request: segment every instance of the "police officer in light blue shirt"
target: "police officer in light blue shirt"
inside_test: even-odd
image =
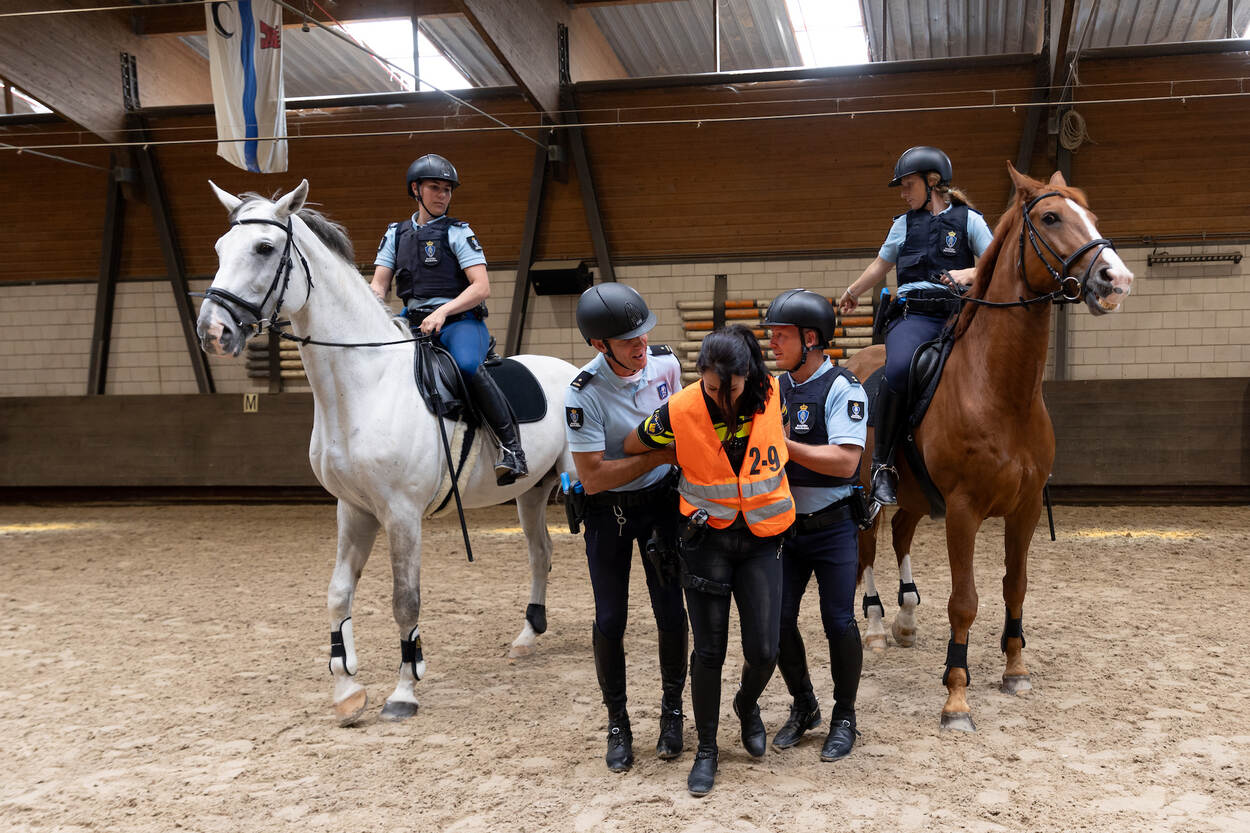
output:
[[[990,244],[993,235],[981,214],[973,208],[964,193],[951,185],[953,171],[949,157],[937,147],[918,146],[904,152],[896,164],[890,186],[901,186],[901,195],[910,210],[894,218],[889,235],[872,264],[844,291],[839,304],[844,314],[855,310],[860,295],[884,280],[889,270],[897,265],[898,297],[887,313],[885,339],[887,357],[884,384],[876,404],[877,420],[873,461],[873,498],[880,504],[896,504],[897,472],[893,466],[896,442],[905,413],[908,379],[913,354],[920,345],[936,338],[959,307],[958,295],[973,281],[976,260]]]
[[[797,626],[800,604],[811,577],[816,576],[822,622],[828,644],[834,688],[834,703],[829,731],[819,757],[824,761],[835,761],[849,754],[857,736],[855,704],[862,666],[862,647],[855,619],[854,596],[858,567],[857,496],[854,491],[865,441],[868,412],[865,391],[852,373],[831,363],[822,350],[834,332],[835,312],[827,298],[801,288],[780,293],[767,310],[764,323],[772,329],[770,345],[780,368],[786,371],[779,380],[786,412],[788,462],[785,469],[796,506],[795,536],[783,543],[781,613],[778,667],[793,699],[788,719],[775,736],[772,744],[779,750],[795,746],[806,732],[821,725],[821,715],[808,670],[805,647]]]
[[[430,153],[414,161],[407,171],[406,191],[420,206],[410,219],[390,224],[378,248],[371,287],[380,299],[385,299],[393,278],[414,334],[433,335],[452,356],[464,377],[474,401],[502,448],[495,469],[498,485],[505,486],[529,473],[512,409],[488,371],[480,370],[490,346],[490,335],[484,322],[490,287],[483,249],[467,222],[447,216],[453,190],[460,184],[456,170],[447,159]]]
[[[598,680],[609,717],[606,762],[611,771],[627,771],[633,763],[632,734],[627,708],[624,639],[627,617],[629,578],[636,541],[641,550],[658,531],[664,540],[675,540],[679,514],[672,476],[675,454],[671,448],[628,457],[623,450],[625,436],[680,388],[680,364],[667,346],[648,346],[648,334],[657,320],[637,291],[617,282],[590,287],[579,299],[576,316],[580,332],[600,354],[584,366],[565,394],[566,431],[580,481],[586,490],[585,542],[595,607],[592,643]],[[662,689],[657,757],[674,759],[682,752],[682,701],[688,665],[687,619],[678,578],[644,557],[643,566],[657,628]]]

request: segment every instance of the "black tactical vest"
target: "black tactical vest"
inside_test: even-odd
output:
[[[395,242],[396,246],[396,293],[406,302],[412,298],[457,297],[469,284],[456,256],[449,244],[449,231],[452,226],[468,226],[467,222],[444,216],[416,230],[409,219],[396,224]]]
[[[907,231],[905,241],[900,251],[896,268],[898,285],[921,281],[934,281],[941,272],[972,267],[975,259],[967,233],[969,207],[958,203],[942,214],[934,215],[924,208],[906,212]]]
[[[830,370],[797,386],[788,373],[779,377],[780,389],[787,412],[790,439],[801,443],[820,446],[829,444],[825,417],[826,401],[833,384],[840,376],[857,383],[854,374],[842,367],[833,366]],[[791,486],[827,487],[853,484],[858,482],[858,476],[844,478],[818,473],[791,460],[786,465],[785,470]]]

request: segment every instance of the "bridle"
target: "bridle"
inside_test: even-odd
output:
[[[1023,278],[1027,274],[1024,261],[1026,239],[1058,287],[1049,293],[1039,293],[1026,283],[1035,296],[1026,300],[1023,296],[1012,302],[994,302],[972,297],[961,297],[960,301],[990,307],[1028,306],[1039,303],[1069,304],[1080,302],[1084,297],[1093,274],[1094,267],[1105,249],[1116,250],[1113,242],[1106,238],[1097,238],[1088,241],[1066,258],[1056,251],[1037,228],[1031,217],[1031,211],[1040,201],[1053,196],[1062,197],[1059,191],[1050,191],[1037,196],[1027,202],[1023,210],[1023,223],[1019,239],[1018,267]],[[1070,274],[1075,263],[1092,249],[1097,249],[1080,278]],[[1059,262],[1058,270],[1053,266],[1047,255]]]
[[[259,304],[254,304],[224,289],[210,287],[203,293],[191,293],[215,302],[229,313],[237,327],[247,330],[255,330],[256,334],[262,334],[267,327],[271,330],[276,330],[288,323],[279,321],[278,317],[288,288],[293,264],[291,253],[293,248],[303,267],[309,293],[313,287],[311,273],[306,260],[294,239],[290,216],[285,223],[263,218],[243,219],[232,221],[231,226],[254,224],[270,225],[283,229],[286,234],[286,243],[273,277],[265,294]],[[263,308],[277,289],[277,294],[272,316],[266,320]],[[251,317],[251,321],[246,321],[241,311]]]
[[[384,342],[350,343],[318,341],[310,337],[298,337],[283,330],[290,325],[290,320],[282,320],[278,317],[289,285],[293,264],[291,253],[293,248],[304,270],[309,295],[314,286],[308,263],[294,238],[290,216],[285,223],[263,218],[242,219],[233,221],[230,225],[265,224],[283,229],[286,234],[286,244],[268,289],[259,304],[254,304],[226,290],[210,286],[205,292],[187,294],[215,302],[229,314],[238,328],[260,335],[267,329],[281,338],[301,344],[340,347],[374,347],[416,342],[423,339],[417,337]],[[263,308],[276,290],[277,294],[273,312],[270,318],[265,319]],[[251,322],[244,319],[241,311],[251,317]]]

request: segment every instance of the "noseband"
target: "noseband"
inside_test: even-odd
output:
[[[304,269],[308,290],[313,288],[310,270],[302,252],[294,241],[291,220],[289,216],[286,223],[260,218],[236,220],[230,225],[263,224],[275,226],[284,230],[286,234],[286,243],[273,278],[260,304],[254,304],[224,289],[210,287],[203,293],[192,293],[218,304],[230,314],[236,326],[246,330],[253,329],[259,334],[264,332],[265,328],[275,329],[279,324],[278,318],[288,286],[293,264],[290,251],[294,249]],[[274,311],[269,319],[265,319],[263,308],[277,289]],[[240,312],[246,313],[252,320],[246,322]]]

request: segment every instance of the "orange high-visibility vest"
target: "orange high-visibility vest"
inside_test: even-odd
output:
[[[705,402],[701,384],[692,384],[669,399],[669,415],[676,443],[677,460],[682,470],[678,487],[681,512],[688,517],[700,508],[708,512],[710,528],[721,529],[730,526],[741,512],[751,532],[758,537],[769,537],[783,533],[795,521],[795,508],[784,469],[788,459],[781,419],[781,397],[776,379],[770,379],[770,388],[764,412],[754,416],[744,459],[740,471],[735,473],[718,437]]]

